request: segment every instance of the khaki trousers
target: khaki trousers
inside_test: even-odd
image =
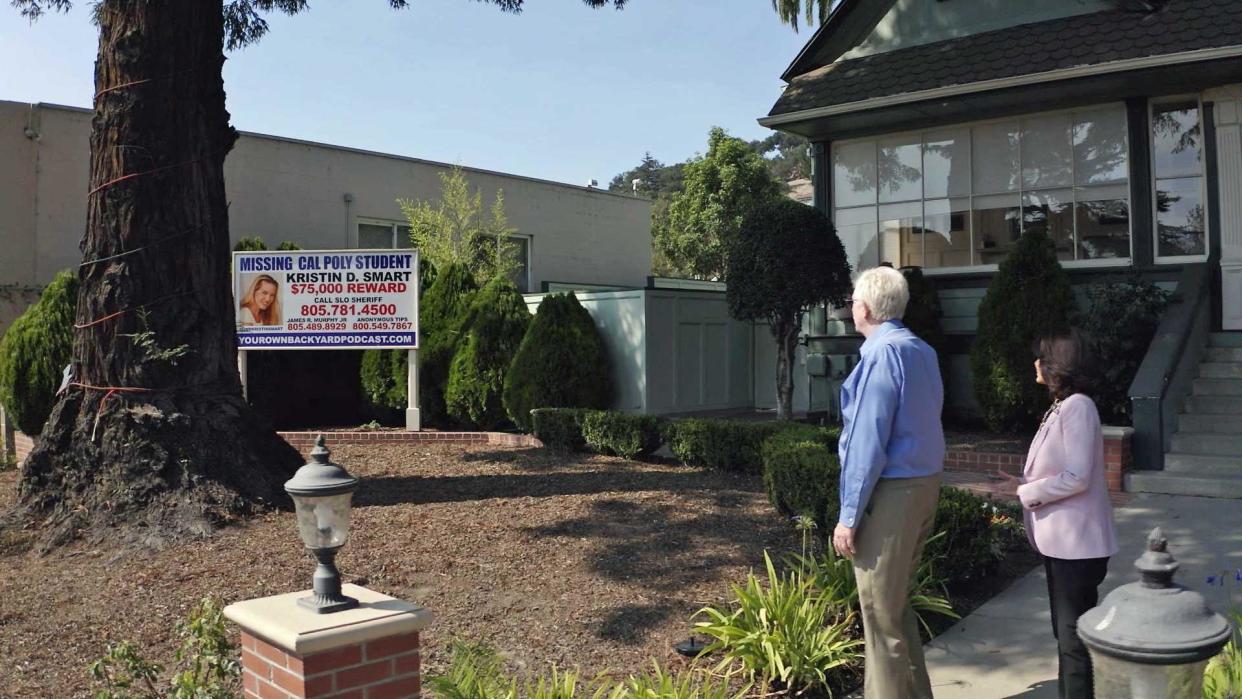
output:
[[[909,587],[933,524],[940,489],[940,475],[907,479],[879,479],[856,532],[854,566],[864,627],[865,655],[864,696],[868,699],[930,699],[932,694],[915,613],[908,603]]]

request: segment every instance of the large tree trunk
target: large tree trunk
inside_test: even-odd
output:
[[[777,344],[777,369],[776,373],[777,405],[777,420],[792,420],[793,382],[793,369],[796,357],[796,349],[802,321],[800,317],[779,319],[771,323],[770,327]]]
[[[242,400],[237,372],[234,315],[230,289],[227,209],[222,165],[237,136],[228,123],[221,71],[224,60],[222,2],[170,2],[107,0],[98,7],[99,36],[87,224],[82,246],[81,286],[74,344],[75,384],[62,394],[22,475],[18,513],[46,525],[44,537],[49,544],[80,535],[118,534],[158,539],[203,532],[258,505],[283,502],[282,482],[292,474],[300,459]]]

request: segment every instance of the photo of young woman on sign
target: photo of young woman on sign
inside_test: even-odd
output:
[[[272,276],[265,274],[259,274],[254,276],[239,304],[238,317],[239,324],[243,326],[250,326],[257,325],[270,326],[281,325],[281,317],[279,297],[279,284]]]

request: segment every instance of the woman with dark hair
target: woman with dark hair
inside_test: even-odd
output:
[[[1042,337],[1035,344],[1035,381],[1048,387],[1052,402],[1033,438],[1021,479],[1003,473],[1022,503],[1027,534],[1033,547],[1043,556],[1051,609],[1052,624],[1059,651],[1059,692],[1061,699],[1090,699],[1093,695],[1092,669],[1087,649],[1077,635],[1077,617],[1098,604],[1098,588],[1106,575],[1109,558],[1119,550],[1104,471],[1103,439],[1098,411],[1087,391],[1090,384],[1090,349],[1080,332],[1073,331]]]

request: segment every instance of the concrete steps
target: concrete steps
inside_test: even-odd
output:
[[[1220,498],[1242,499],[1242,477],[1227,478],[1222,477],[1195,476],[1155,471],[1135,471],[1125,477],[1125,488],[1127,492],[1142,492]]]
[[[1163,471],[1138,471],[1127,474],[1124,485],[1127,491],[1242,499],[1242,333],[1216,333],[1209,336],[1208,347],[1189,396],[1179,415],[1179,430],[1173,435]]]

